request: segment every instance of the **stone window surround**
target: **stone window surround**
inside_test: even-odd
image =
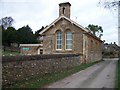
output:
[[[63,49],[63,42],[64,40],[64,49],[67,51],[72,51],[72,50],[73,46],[73,34],[71,30],[72,29],[67,29],[69,28],[65,29],[65,31],[61,30],[62,29],[57,29],[55,33],[55,50],[58,51],[62,51]],[[69,31],[70,31],[72,35],[72,47],[71,45],[72,48],[70,49],[66,49],[66,32]],[[61,49],[57,49],[56,36],[57,31],[61,31],[62,33],[62,48]],[[65,39],[63,40],[63,36]]]
[[[71,32],[71,41],[72,39],[72,33],[70,29],[67,29],[65,32],[65,50],[72,50],[72,42],[71,45],[71,49],[67,49],[66,46],[66,39],[67,41],[66,36],[67,32]]]

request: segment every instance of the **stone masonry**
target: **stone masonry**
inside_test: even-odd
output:
[[[26,81],[30,79],[38,76],[42,76],[46,74],[57,72],[62,72],[62,71],[70,69],[75,66],[80,65],[80,55],[75,54],[71,54],[61,55],[55,54],[57,55],[42,55],[26,56],[15,56],[3,57],[2,66],[2,81],[3,79],[2,83],[3,87],[9,87],[10,85],[24,81]]]
[[[68,2],[64,3],[59,4],[59,17],[54,21],[47,27],[42,31],[41,30],[40,34],[43,35],[43,53],[46,54],[79,54],[83,55],[81,57],[81,63],[93,62],[94,61],[101,60],[102,58],[102,43],[104,43],[100,40],[101,39],[92,34],[86,29],[80,25],[70,19],[70,8],[71,4]],[[70,50],[66,50],[66,32],[69,31],[72,33],[72,49]],[[56,39],[57,41],[56,36],[56,32],[59,31],[62,33],[62,46],[61,50],[57,50],[56,47]]]

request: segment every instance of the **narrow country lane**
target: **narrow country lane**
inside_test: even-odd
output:
[[[49,85],[45,86],[45,88],[114,88],[115,86],[115,76],[116,66],[117,60],[106,60],[104,61],[103,61],[92,66],[86,69],[72,75],[68,77],[58,81]]]

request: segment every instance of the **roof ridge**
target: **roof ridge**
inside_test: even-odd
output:
[[[64,18],[72,23],[73,23],[77,26],[82,29],[87,33],[90,35],[92,35],[92,36],[97,38],[98,39],[102,41],[101,39],[91,33],[89,33],[88,29],[85,28],[76,22],[72,20],[71,19],[64,16],[61,16],[59,17],[52,22],[49,26],[42,30],[39,34],[42,34],[53,25],[55,24],[53,23],[55,23],[61,19],[62,18]]]

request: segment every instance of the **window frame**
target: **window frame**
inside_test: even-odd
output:
[[[55,35],[56,39],[56,51],[57,50],[62,50],[62,35],[62,31],[61,30],[57,30]],[[60,32],[61,34],[61,35],[60,39],[58,39],[58,37],[57,33]],[[61,45],[61,48],[59,49],[58,47],[57,49],[58,45],[60,45]],[[58,40],[59,40],[59,42],[61,42],[60,44],[58,44]]]
[[[72,50],[72,42],[73,38],[72,37],[72,32],[69,30],[68,29],[65,33],[65,50]],[[67,44],[67,36],[67,32],[70,32],[71,34],[71,39],[68,39],[69,40],[71,40],[71,44]],[[71,49],[67,49],[67,45],[71,45]]]

